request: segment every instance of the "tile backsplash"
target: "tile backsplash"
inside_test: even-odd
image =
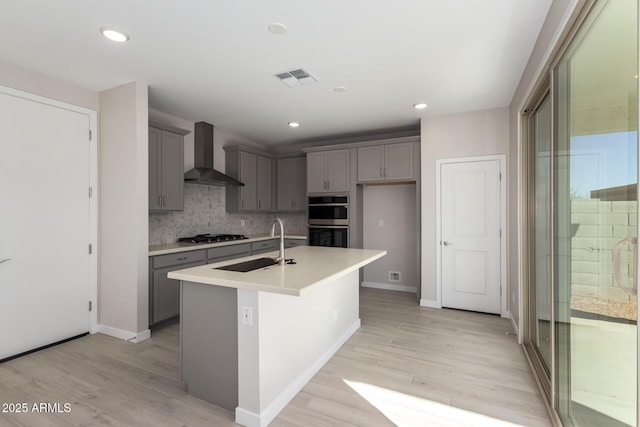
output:
[[[229,233],[233,234],[256,235],[269,233],[274,219],[278,217],[283,220],[286,234],[293,235],[306,235],[306,215],[301,213],[228,213],[225,209],[225,187],[210,186],[193,184],[184,184],[184,211],[149,213],[149,245],[177,242],[178,237],[183,237],[206,233],[215,234]],[[245,226],[241,227],[241,220],[245,220]]]

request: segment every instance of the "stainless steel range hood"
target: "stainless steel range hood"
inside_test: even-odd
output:
[[[214,157],[213,132],[213,125],[205,122],[195,122],[194,139],[194,168],[188,171],[184,175],[184,181],[188,183],[216,186],[244,186],[243,183],[229,176],[213,169]]]

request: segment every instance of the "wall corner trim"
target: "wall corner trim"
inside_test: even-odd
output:
[[[137,333],[113,327],[106,325],[99,324],[97,332],[106,335],[116,338],[121,339],[128,342],[139,343],[146,340],[150,338],[151,334],[150,328],[138,333]]]
[[[438,309],[442,308],[441,304],[438,301],[434,300],[424,299],[420,299],[420,306],[423,307],[438,308]]]

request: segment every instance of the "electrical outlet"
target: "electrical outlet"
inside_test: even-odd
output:
[[[249,326],[253,326],[253,308],[249,306],[242,306],[242,319],[243,325]]]
[[[245,221],[246,220],[242,219],[240,221],[240,226],[243,227],[245,226]]]
[[[381,219],[379,219],[378,222],[378,227],[382,228],[384,225],[384,221]]]
[[[389,271],[389,281],[394,282],[400,282],[401,280],[401,273],[397,271]]]

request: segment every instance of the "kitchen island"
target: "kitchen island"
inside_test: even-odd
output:
[[[359,311],[359,269],[385,255],[386,251],[301,246],[287,250],[286,257],[295,259],[296,264],[275,265],[245,273],[216,269],[223,266],[262,257],[276,257],[275,252],[171,272],[168,278],[181,280],[181,374],[190,394],[235,412],[236,422],[248,426],[266,426],[360,326]]]

